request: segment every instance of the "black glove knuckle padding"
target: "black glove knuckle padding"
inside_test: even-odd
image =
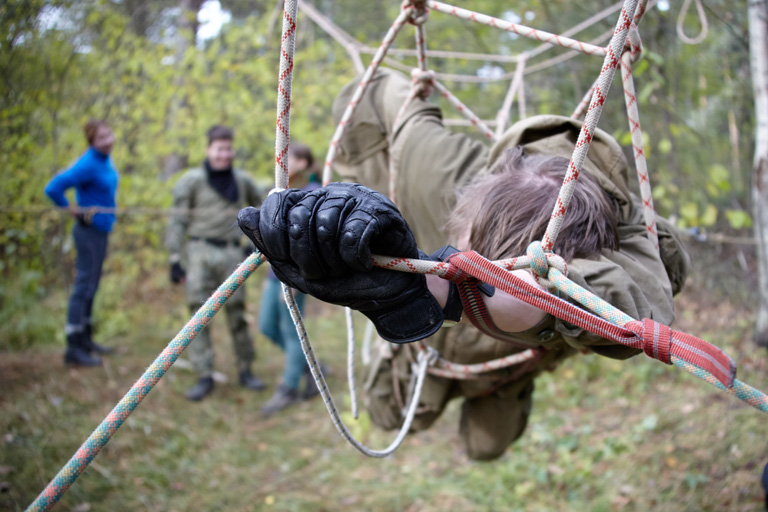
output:
[[[288,285],[325,301],[359,310],[372,320],[383,337],[396,342],[414,341],[433,333],[442,324],[442,310],[429,292],[424,275],[404,273],[372,267],[372,254],[418,258],[418,250],[412,232],[396,207],[387,197],[359,184],[336,183],[310,192],[290,190],[273,193],[264,200],[260,214],[252,208],[245,208],[238,216],[239,224],[245,233],[268,258],[277,277]]]

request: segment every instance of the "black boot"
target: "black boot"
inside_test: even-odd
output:
[[[84,332],[81,331],[68,334],[67,337],[67,348],[64,357],[64,363],[67,364],[82,366],[100,366],[102,363],[101,359],[97,356],[91,355],[89,351],[85,349],[83,344],[84,338]]]
[[[266,386],[262,380],[252,374],[250,370],[244,370],[239,373],[239,382],[241,386],[254,391],[260,391],[265,390]]]
[[[101,345],[94,342],[92,338],[92,325],[87,323],[85,327],[84,334],[83,345],[86,350],[100,354],[105,355],[110,354],[114,352],[113,348]]]
[[[200,377],[197,384],[187,391],[186,398],[192,401],[201,401],[213,391],[214,385],[213,376]]]

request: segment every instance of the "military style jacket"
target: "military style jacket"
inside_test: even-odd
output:
[[[180,178],[173,190],[173,206],[166,238],[166,244],[172,260],[180,256],[187,238],[205,239],[232,242],[240,239],[242,233],[237,227],[236,220],[239,210],[246,206],[260,206],[264,193],[244,170],[233,169],[238,189],[238,200],[234,203],[226,200],[208,183],[207,174],[203,167],[190,169]]]
[[[441,112],[437,105],[418,99],[413,101],[399,123],[395,126],[395,119],[410,90],[410,81],[398,72],[382,69],[374,78],[349,124],[347,133],[341,143],[336,168],[345,180],[359,182],[387,194],[390,158],[397,169],[397,202],[421,249],[429,253],[450,242],[443,228],[455,203],[456,191],[478,173],[491,173],[505,150],[522,144],[528,153],[543,153],[570,158],[581,127],[581,122],[560,116],[537,116],[514,124],[492,148],[464,134],[451,132],[443,126]],[[628,188],[628,163],[618,143],[604,131],[597,130],[583,169],[593,175],[599,183],[621,205],[618,223],[621,249],[616,251],[605,250],[596,259],[575,259],[568,262],[569,278],[636,319],[649,318],[668,325],[674,320],[672,296],[681,288],[689,269],[689,259],[675,230],[666,219],[657,219],[662,259],[648,239],[639,202]],[[640,351],[613,343],[548,315],[540,324],[524,332],[515,334],[521,345],[546,347],[551,353],[540,362],[545,365],[575,352],[589,350],[608,357],[624,359]],[[484,335],[464,320],[456,327],[444,328],[427,341],[451,361],[467,364],[481,362],[518,352],[523,349]],[[343,89],[334,105],[334,116],[339,119],[359,82],[359,77]]]

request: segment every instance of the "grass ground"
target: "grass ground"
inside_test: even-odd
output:
[[[489,463],[473,463],[465,457],[457,436],[458,403],[454,403],[432,430],[408,437],[399,451],[385,460],[365,458],[340,439],[319,399],[264,420],[258,411],[271,392],[253,393],[236,387],[232,356],[221,321],[213,325],[217,348],[217,368],[229,377],[229,383],[218,385],[212,398],[195,405],[183,399],[183,391],[195,381],[191,372],[172,368],[63,498],[56,509],[78,511],[254,511],[496,511],[759,511],[765,506],[758,476],[768,459],[768,423],[764,415],[675,368],[640,357],[622,363],[588,355],[577,358],[538,380],[533,414],[526,435],[499,460]],[[172,290],[159,297],[131,297],[144,303],[125,314],[131,332],[107,340],[121,349],[100,369],[69,369],[62,366],[59,345],[0,354],[0,510],[23,510],[38,494],[184,322],[181,291]],[[678,328],[700,336],[724,348],[737,362],[741,379],[763,390],[768,389],[768,354],[750,344],[752,320],[749,294],[722,301],[703,279],[696,279],[678,299]],[[337,401],[346,405],[344,314],[314,302],[307,323],[317,352],[333,371],[330,384]],[[282,367],[281,353],[259,337],[256,371],[274,387]],[[393,434],[375,430],[364,416],[352,426],[354,433],[374,448],[388,445]],[[258,282],[249,289],[251,304],[258,304]]]

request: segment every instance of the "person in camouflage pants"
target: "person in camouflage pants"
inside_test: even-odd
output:
[[[191,312],[196,311],[216,289],[235,269],[245,257],[240,234],[234,227],[237,212],[243,206],[261,204],[262,192],[244,170],[232,169],[234,152],[232,148],[233,134],[231,129],[221,126],[214,126],[208,132],[207,157],[202,167],[189,170],[183,175],[174,188],[173,208],[166,241],[170,253],[171,281],[175,283],[185,282],[187,301]],[[242,386],[255,391],[264,389],[264,383],[252,374],[251,366],[255,356],[254,344],[245,319],[245,291],[243,285],[231,297],[224,307],[238,365],[239,381]],[[199,374],[199,382],[186,394],[190,400],[200,401],[213,391],[214,352],[209,329],[205,329],[189,344],[188,353],[195,369]],[[181,265],[182,249],[186,243],[187,272]]]

